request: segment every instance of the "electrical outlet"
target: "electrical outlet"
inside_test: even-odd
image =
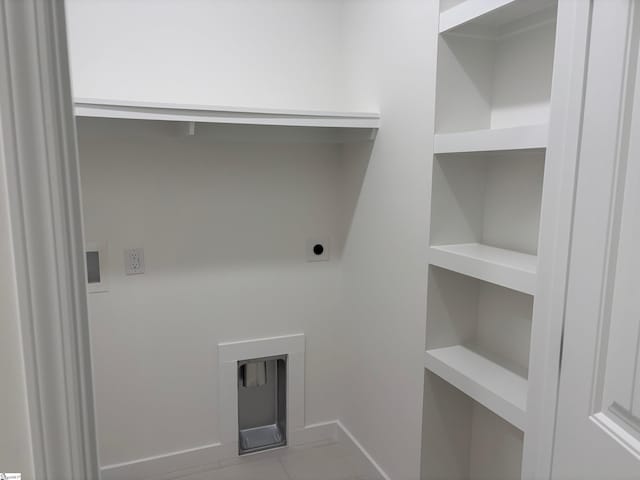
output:
[[[329,238],[316,238],[314,239],[308,239],[306,247],[306,256],[308,262],[314,262],[329,261],[330,257],[329,252]]]
[[[143,274],[145,271],[144,256],[144,252],[142,248],[134,248],[125,250],[125,269],[127,275]]]

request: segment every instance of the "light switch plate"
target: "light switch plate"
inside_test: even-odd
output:
[[[144,253],[143,248],[134,248],[125,250],[125,270],[127,275],[143,274],[145,272]]]
[[[307,241],[306,250],[306,256],[308,262],[314,262],[329,261],[330,257],[330,243],[328,238],[314,238]]]

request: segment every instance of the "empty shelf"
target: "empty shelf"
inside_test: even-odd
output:
[[[542,148],[546,148],[548,128],[547,124],[497,129],[491,129],[454,133],[436,134],[435,138],[434,153],[438,154],[447,153],[494,151]]]
[[[448,32],[470,22],[486,28],[496,28],[534,13],[541,11],[554,5],[553,0],[467,0],[440,13],[439,33]]]
[[[427,350],[425,354],[425,368],[442,378],[476,401],[521,430],[525,428],[527,388],[527,380],[519,375],[505,368],[464,346],[457,345],[449,347]]]
[[[536,256],[476,243],[431,246],[429,250],[429,263],[433,265],[531,295],[535,294],[536,284],[536,274],[537,260]]]
[[[377,129],[380,123],[380,117],[379,113],[361,112],[335,112],[307,111],[272,109],[257,109],[215,106],[159,104],[152,103],[87,99],[75,99],[75,115],[81,117],[90,117],[124,119],[153,120],[180,122],[226,124],[287,126],[296,127],[321,127]]]

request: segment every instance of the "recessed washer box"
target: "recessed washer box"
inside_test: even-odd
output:
[[[239,455],[280,447],[287,445],[287,400],[287,355],[238,361],[238,415]]]
[[[219,391],[219,408],[220,442],[224,447],[241,455],[277,447],[297,445],[305,438],[305,336],[302,332],[288,335],[218,343]]]

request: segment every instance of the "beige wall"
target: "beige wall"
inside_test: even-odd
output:
[[[21,338],[18,319],[15,274],[8,209],[7,183],[4,159],[0,147],[0,433],[0,472],[23,472],[23,479],[33,479],[33,466],[27,408],[27,402]]]

